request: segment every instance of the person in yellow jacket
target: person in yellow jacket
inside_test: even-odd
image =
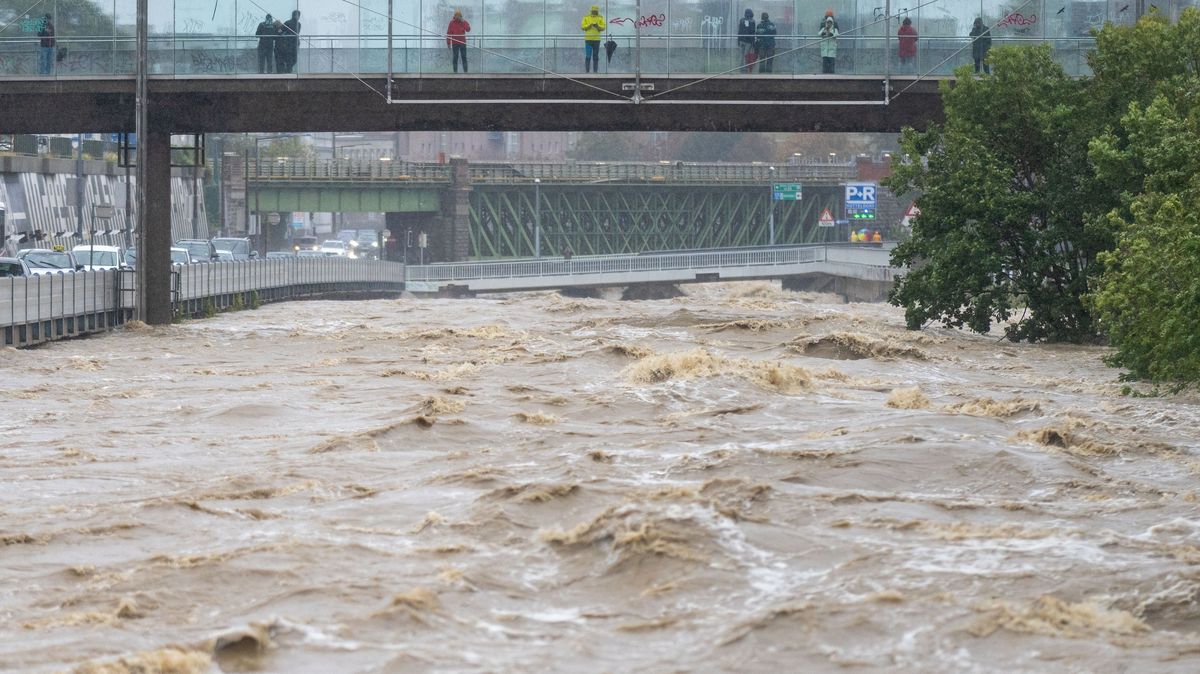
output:
[[[581,22],[581,28],[585,34],[585,72],[599,71],[599,60],[601,34],[606,30],[606,21],[600,14],[600,6],[592,5],[589,14],[584,16]]]

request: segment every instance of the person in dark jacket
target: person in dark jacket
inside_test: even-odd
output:
[[[756,23],[753,18],[753,11],[748,8],[744,11],[744,16],[738,23],[737,42],[741,60],[745,72],[752,72],[752,65],[755,59]]]
[[[446,30],[446,45],[452,49],[452,59],[453,71],[457,74],[460,57],[462,64],[463,72],[468,73],[468,65],[465,34],[471,30],[470,24],[464,19],[460,10],[456,10]]]
[[[982,65],[984,73],[990,75],[990,66],[984,62],[991,45],[991,40],[990,29],[984,25],[981,18],[976,18],[969,35],[972,39],[972,55],[974,62],[974,72],[978,74]]]
[[[45,14],[41,22],[41,27],[37,35],[40,36],[38,62],[39,74],[46,75],[51,75],[53,66],[56,42],[55,35],[55,28],[50,14]]]
[[[282,49],[284,69],[280,71],[290,73],[294,71],[298,58],[298,37],[301,31],[300,11],[295,10],[288,21],[283,22],[283,28],[276,43],[277,53]]]
[[[257,50],[259,73],[273,73],[275,68],[275,44],[278,33],[277,23],[273,18],[271,14],[267,14],[265,20],[258,25],[256,32],[258,39]]]
[[[772,73],[774,64],[773,57],[775,52],[777,31],[774,23],[770,20],[767,12],[762,12],[756,31],[757,36],[756,49],[759,62],[759,73]]]

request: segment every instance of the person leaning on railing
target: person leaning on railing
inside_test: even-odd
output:
[[[275,44],[279,29],[277,25],[282,26],[273,19],[272,15],[268,13],[263,22],[259,24],[256,30],[256,36],[258,37],[257,52],[259,72],[264,74],[275,72]]]

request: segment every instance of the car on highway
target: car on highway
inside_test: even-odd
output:
[[[74,247],[71,251],[87,271],[98,270],[106,270],[119,269],[126,266],[125,251],[119,246],[82,244]]]
[[[192,263],[204,263],[217,260],[217,255],[216,250],[208,240],[200,239],[184,239],[175,242],[175,246],[186,249],[188,252]]]
[[[258,258],[257,251],[252,249],[250,240],[247,238],[237,238],[224,237],[220,238],[213,238],[211,242],[221,260],[243,261]]]
[[[319,239],[315,236],[296,236],[292,238],[293,246],[293,251],[298,253],[305,250],[314,251],[319,249]]]
[[[356,235],[354,240],[350,242],[356,257],[363,259],[378,259],[381,242],[380,231],[371,229],[362,229],[357,231]]]
[[[340,240],[326,240],[321,245],[319,250],[323,255],[333,257],[349,257],[351,250],[349,244]]]
[[[18,258],[0,257],[0,278],[15,277],[27,277],[32,276],[32,272],[28,265],[22,260]]]
[[[170,257],[172,265],[183,265],[192,264],[193,261],[187,248],[176,246],[170,247]],[[136,267],[137,257],[137,253],[136,249],[132,248],[126,251],[126,262],[129,267]]]
[[[300,250],[296,252],[296,257],[326,257],[326,254],[321,252],[320,250]]]
[[[24,260],[29,267],[33,275],[39,275],[59,273],[73,273],[84,269],[72,253],[66,251],[60,245],[52,249],[35,248],[20,250],[17,257]]]

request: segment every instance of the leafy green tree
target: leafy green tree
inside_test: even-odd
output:
[[[1120,235],[1115,249],[1100,256],[1106,268],[1095,284],[1091,298],[1100,321],[1115,348],[1109,364],[1127,367],[1133,376],[1154,381],[1200,382],[1200,95],[1195,78],[1191,84],[1158,96],[1148,107],[1132,104],[1122,123],[1128,139],[1123,144],[1114,132],[1093,141],[1091,150],[1101,173],[1111,181],[1135,168],[1140,170],[1144,192],[1133,197],[1125,208],[1115,209],[1106,217]]]
[[[1089,341],[1098,336],[1090,310],[1082,299],[1098,253],[1112,246],[1111,235],[1087,216],[1110,210],[1115,198],[1100,191],[1088,165],[1087,142],[1101,130],[1086,95],[1087,82],[1070,79],[1052,58],[1049,45],[1029,48],[1000,47],[989,52],[994,75],[976,79],[965,67],[956,72],[956,82],[942,84],[946,123],[921,133],[908,128],[901,136],[901,155],[885,185],[898,195],[915,192],[921,213],[914,223],[912,238],[896,247],[892,263],[909,266],[909,272],[898,280],[890,301],[905,308],[907,325],[914,330],[932,321],[985,333],[995,324],[1013,320],[1004,330],[1010,340]]]

